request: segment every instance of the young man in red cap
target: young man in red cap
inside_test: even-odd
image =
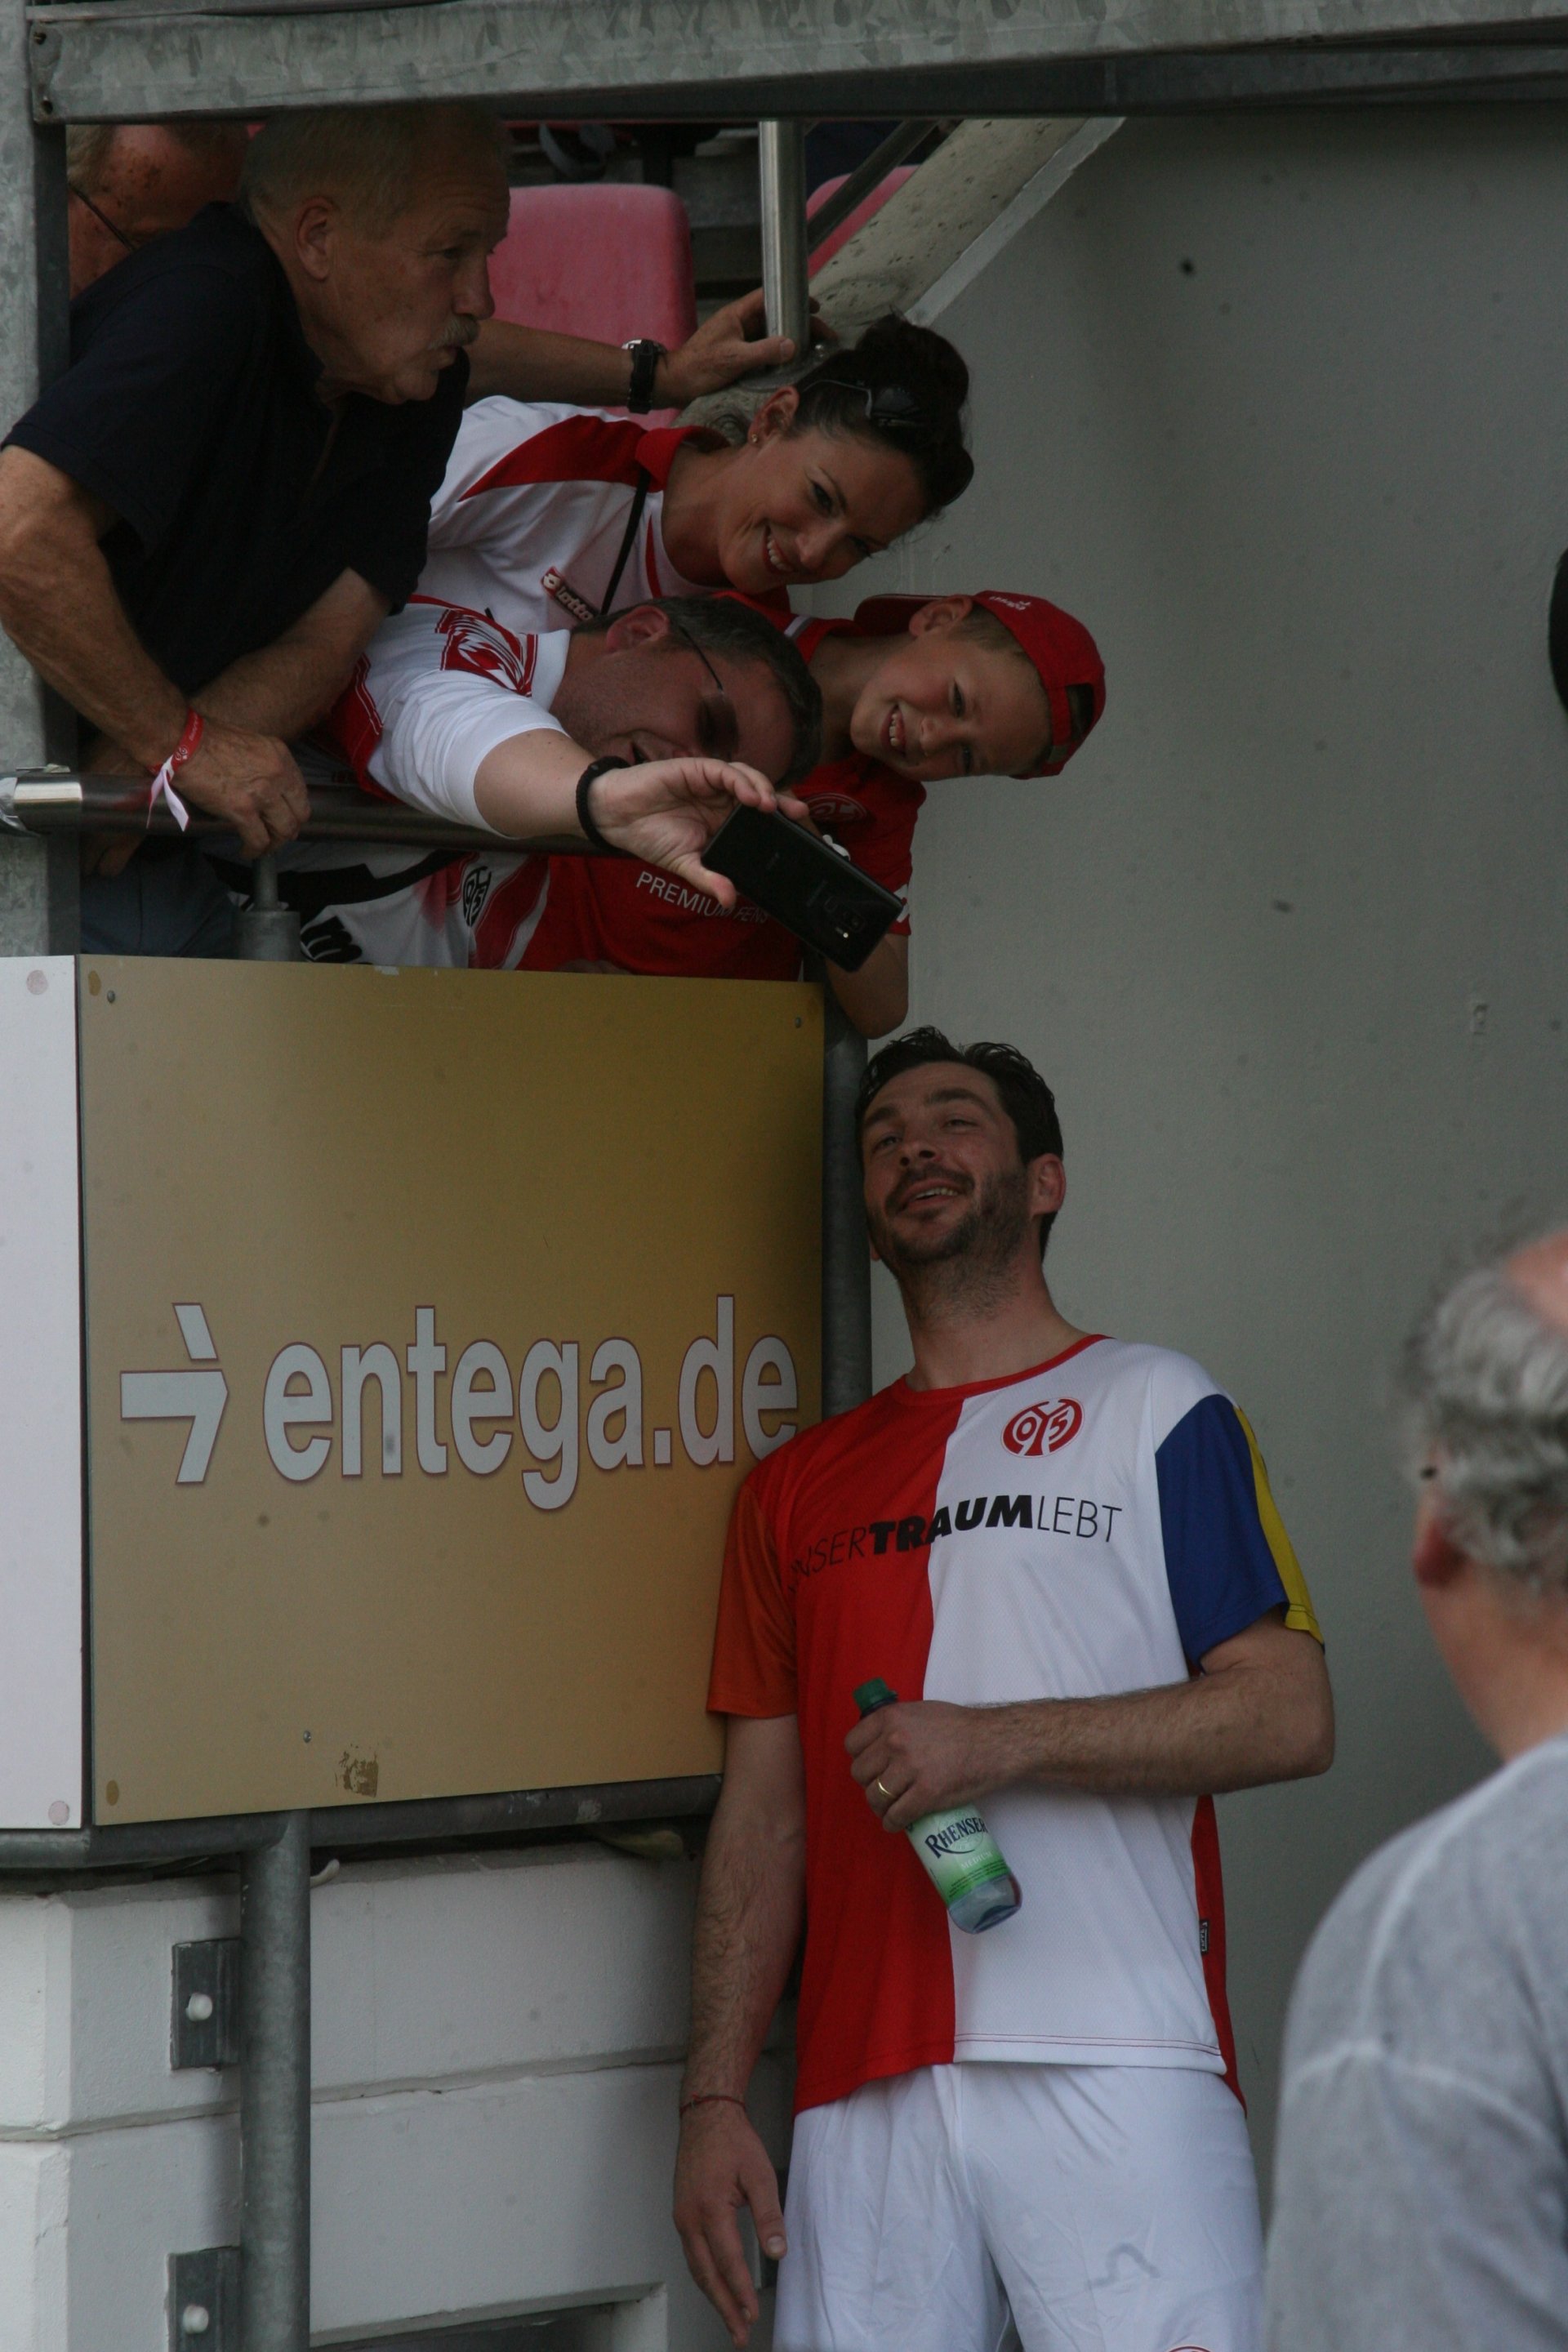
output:
[[[1105,708],[1104,667],[1093,639],[1079,621],[1043,598],[987,591],[977,595],[884,596],[864,603],[851,621],[797,617],[789,628],[824,698],[823,761],[796,789],[816,825],[877,881],[902,895],[910,880],[914,828],[930,782],[988,774],[1056,776],[1081,744]],[[528,969],[594,968],[717,978],[791,979],[801,970],[798,942],[746,900],[726,913],[653,868],[625,862],[553,860],[546,903],[521,964]],[[857,973],[829,970],[828,979],[849,1018],[868,1036],[896,1028],[908,1009],[908,922],[901,919]]]
[[[1212,1793],[1322,1771],[1332,1755],[1332,1708],[1313,1609],[1242,1412],[1190,1358],[1073,1328],[1055,1307],[1041,1258],[1065,1190],[1061,1131],[1049,1087],[1009,1045],[959,1046],[930,1028],[900,1038],[870,1062],[858,1098],[865,1206],[873,1245],[901,1290],[913,1369],[864,1404],[778,1444],[739,1490],[724,1563],[709,1706],[727,1720],[726,1769],[699,1895],[675,2213],[691,2270],[742,2346],[758,2313],[735,2217],[749,2205],[764,2253],[782,2260],[773,2352],[1260,2352],[1262,2263],[1256,2191],[1226,2006],[1223,1906]],[[787,2212],[744,2105],[748,2082],[805,1924]],[[948,1912],[918,1849],[975,1853],[977,1807],[1023,1898],[990,1926]],[[879,1680],[899,1698],[857,1719],[865,1685]]]

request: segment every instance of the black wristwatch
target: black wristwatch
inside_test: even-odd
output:
[[[626,855],[602,833],[591,814],[590,798],[592,786],[601,775],[612,770],[626,767],[629,763],[623,758],[614,755],[605,755],[591,762],[581,774],[575,789],[575,811],[580,829],[591,847],[600,854],[618,856]]]
[[[632,357],[630,381],[625,404],[630,413],[647,413],[655,404],[655,387],[658,363],[667,354],[666,347],[652,339],[636,338],[626,342],[623,347]]]

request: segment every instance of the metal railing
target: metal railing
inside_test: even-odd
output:
[[[177,837],[182,830],[164,801],[153,803],[147,777],[119,777],[84,773],[51,766],[0,776],[0,827],[43,836],[95,834],[115,836]],[[472,849],[497,850],[509,845],[493,832],[438,819],[399,802],[383,801],[353,786],[310,786],[310,815],[300,837],[308,841],[334,841],[376,846],[448,848],[457,856]],[[235,839],[230,824],[193,807],[185,837],[211,842]],[[547,854],[597,854],[576,835],[517,842],[516,848]]]
[[[216,845],[231,845],[236,859],[242,856],[231,826],[222,819],[192,807],[184,828],[144,776],[115,777],[51,767],[0,775],[0,828],[52,840],[95,835],[113,838],[185,837]],[[547,836],[509,843],[503,835],[434,817],[402,802],[382,800],[353,786],[315,783],[310,789],[310,816],[299,838],[310,843],[338,842],[365,849],[398,847],[449,851],[455,857],[474,850],[594,856],[600,854],[579,836]],[[300,918],[284,900],[274,855],[267,853],[250,862],[251,899],[235,917],[235,955],[246,961],[294,961],[300,958]]]

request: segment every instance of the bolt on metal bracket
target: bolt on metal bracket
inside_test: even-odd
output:
[[[235,2245],[173,2254],[169,2259],[169,2352],[239,2352],[238,2302],[240,2252]]]
[[[171,2069],[222,2068],[239,2063],[240,1943],[237,1937],[176,1944],[173,1948],[173,1980]]]

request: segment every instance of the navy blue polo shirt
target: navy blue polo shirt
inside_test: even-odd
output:
[[[123,604],[148,651],[184,692],[195,691],[240,657],[273,643],[348,568],[400,606],[414,590],[425,559],[430,501],[443,477],[460,417],[468,373],[462,354],[443,373],[430,400],[393,405],[350,394],[332,414],[316,394],[321,365],[306,342],[286,275],[260,233],[233,206],[216,205],[116,267],[72,305],[72,362],[6,436],[67,474],[119,517],[100,543]]]

